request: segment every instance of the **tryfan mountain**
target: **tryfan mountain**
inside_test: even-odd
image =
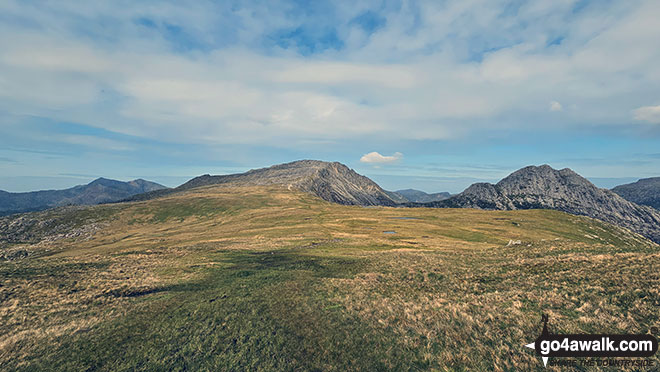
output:
[[[461,193],[446,200],[423,204],[407,204],[411,206],[422,206],[442,208],[474,208],[491,210],[552,209],[574,214],[587,216],[632,230],[656,242],[660,242],[660,212],[650,207],[636,204],[625,199],[610,190],[598,188],[589,181],[568,168],[557,170],[547,165],[525,167],[511,174],[496,184],[484,183],[475,183]]]

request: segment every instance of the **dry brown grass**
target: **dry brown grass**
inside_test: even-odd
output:
[[[22,260],[0,263],[0,365],[27,366],[47,344],[57,345],[63,337],[84,337],[97,331],[98,325],[125,318],[150,300],[170,295],[170,288],[237,267],[226,260],[234,252],[283,252],[299,260],[348,259],[359,263],[359,269],[332,268],[338,273],[304,282],[286,279],[277,291],[280,296],[300,296],[304,288],[315,288],[315,296],[325,297],[325,306],[357,319],[376,335],[392,338],[390,346],[427,368],[439,370],[499,370],[537,369],[539,359],[521,346],[539,333],[540,313],[549,313],[554,332],[646,332],[651,326],[660,326],[660,279],[658,273],[660,258],[659,247],[639,236],[590,219],[551,211],[488,212],[479,210],[368,208],[334,205],[302,193],[274,187],[215,187],[194,190],[156,200],[122,205],[90,239],[69,239],[24,246],[38,255]],[[508,240],[520,240],[522,244],[507,246]],[[291,264],[292,272],[300,272],[300,264]]]
[[[467,253],[457,249],[429,252],[398,249],[375,253],[381,271],[361,274],[352,279],[334,279],[328,284],[335,295],[333,300],[343,305],[347,311],[357,313],[364,321],[384,330],[393,330],[405,346],[419,350],[430,365],[461,366],[469,365],[503,371],[535,367],[538,363],[537,356],[521,351],[521,341],[532,338],[539,333],[539,319],[541,312],[549,314],[554,331],[568,333],[594,332],[599,333],[646,332],[659,321],[658,309],[660,296],[656,268],[660,262],[659,254],[637,253],[608,254],[568,253],[552,257],[541,255],[551,247],[539,245],[531,249],[527,247],[487,249]],[[483,364],[475,362],[478,357]]]

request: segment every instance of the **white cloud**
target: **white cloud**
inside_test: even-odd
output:
[[[640,121],[644,121],[655,124],[660,124],[660,105],[655,106],[647,106],[636,108],[633,112],[634,119]]]
[[[395,152],[392,156],[384,156],[377,152],[372,152],[362,156],[359,161],[364,163],[379,164],[383,164],[394,163],[402,158],[403,154],[399,152]]]
[[[564,110],[561,104],[559,102],[555,101],[551,101],[549,105],[549,110],[555,112]]]

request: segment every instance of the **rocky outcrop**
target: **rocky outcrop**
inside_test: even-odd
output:
[[[82,206],[68,206],[44,211],[0,217],[0,253],[6,245],[21,244],[32,244],[53,242],[61,239],[80,238],[87,239],[106,226],[105,220],[111,211],[104,211],[107,213],[95,213],[94,207]]]
[[[239,174],[210,176],[212,175],[205,175],[197,177],[174,189],[158,191],[140,195],[127,199],[127,201],[138,200],[145,200],[202,186],[223,184],[255,186],[264,185],[280,185],[311,193],[325,200],[346,205],[379,206],[393,206],[397,203],[389,196],[387,192],[370,179],[357,173],[343,164],[336,162],[327,162],[312,160],[302,160],[254,170]]]
[[[627,200],[640,205],[646,205],[654,208],[660,210],[660,177],[641,179],[636,182],[618,186],[612,189],[612,191]]]
[[[460,194],[443,201],[423,204],[423,206],[436,207],[471,208],[502,210],[529,209],[553,209],[577,215],[583,215],[630,229],[660,244],[660,212],[647,206],[641,206],[624,199],[612,191],[598,188],[586,179],[569,169],[556,170],[547,165],[537,167],[533,166],[525,167],[513,173],[496,184],[482,183],[474,184]]]

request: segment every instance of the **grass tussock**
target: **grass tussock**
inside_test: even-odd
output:
[[[12,244],[7,249],[25,249],[32,253],[25,258],[0,262],[0,370],[176,370],[334,371],[379,370],[494,371],[543,370],[539,359],[524,346],[539,334],[541,313],[549,314],[554,332],[646,333],[651,327],[660,327],[660,248],[637,235],[587,218],[540,210],[501,212],[443,209],[360,208],[330,204],[306,194],[276,188],[222,187],[210,187],[146,202],[94,207],[89,220],[104,227],[87,237]],[[75,226],[85,226],[85,219],[78,215]]]

